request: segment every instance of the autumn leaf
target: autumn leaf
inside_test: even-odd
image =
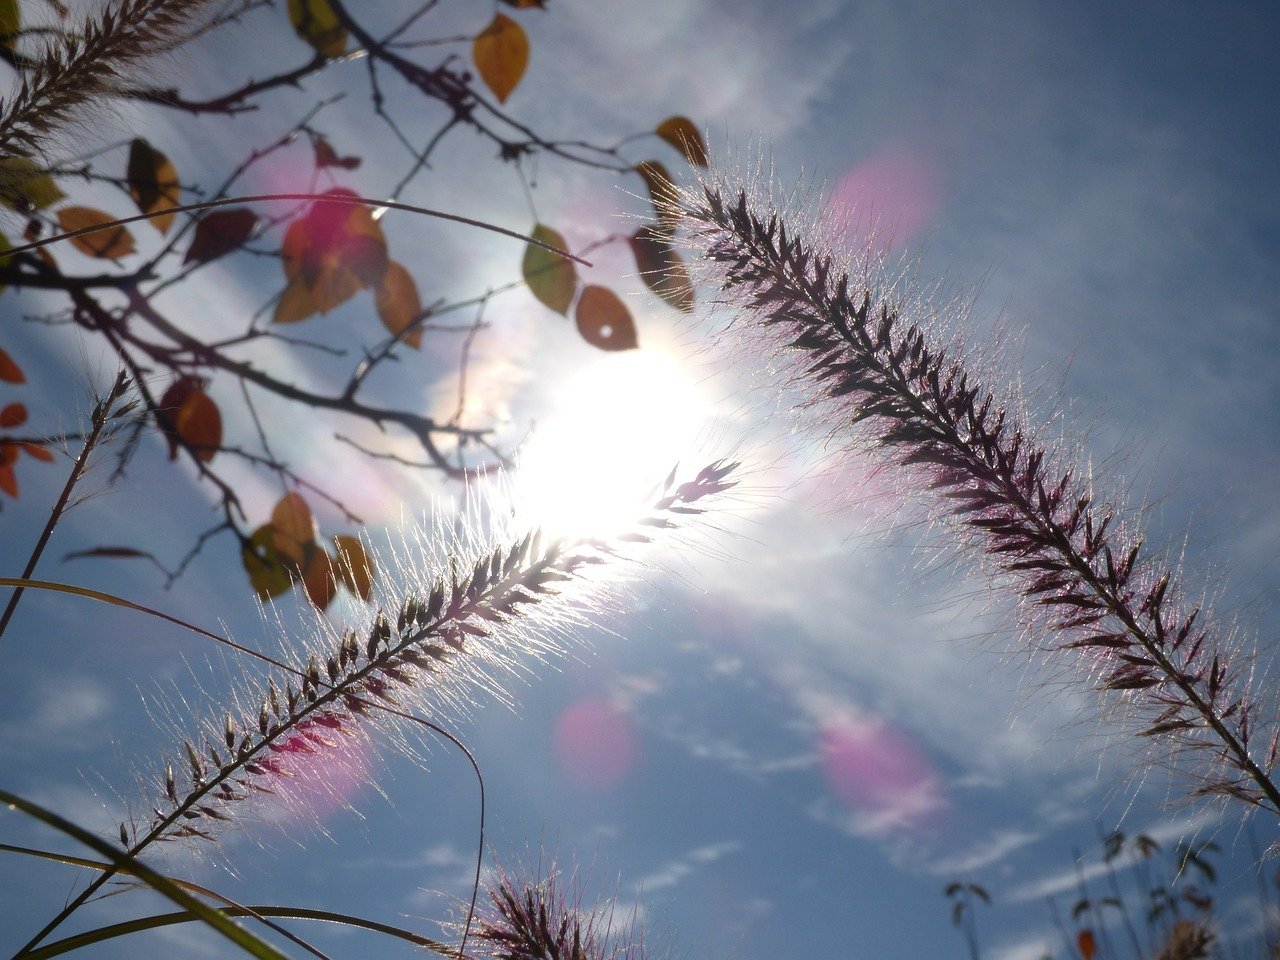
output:
[[[672,201],[675,194],[674,182],[666,167],[656,161],[643,161],[635,166],[635,170],[645,182],[655,212],[661,224],[668,228],[674,228],[678,220],[678,213]]]
[[[8,352],[0,347],[0,381],[17,384],[21,384],[27,382],[24,373]]]
[[[592,285],[586,287],[579,297],[575,312],[575,319],[578,330],[586,341],[597,348],[608,351],[618,351],[636,348],[638,344],[634,322],[629,311],[619,297],[609,289],[601,286]]]
[[[207,463],[213,459],[222,440],[222,427],[220,411],[214,402],[204,391],[204,383],[199,377],[181,376],[170,386],[160,400],[156,413],[158,422],[169,443],[170,460],[176,459],[180,444],[187,446],[198,461]]]
[[[336,596],[338,583],[335,573],[333,560],[325,550],[313,544],[308,553],[301,571],[303,589],[309,601],[319,610],[324,611]]]
[[[501,103],[505,102],[524,74],[529,58],[529,42],[526,33],[518,23],[502,13],[498,13],[473,44],[473,58],[481,78]]]
[[[288,283],[272,319],[279,323],[297,322],[318,312],[326,313],[352,297],[362,288],[380,286],[386,277],[389,261],[385,237],[367,206],[317,201],[304,215],[289,224],[282,247],[282,266]],[[328,195],[357,197],[352,191],[331,189]]]
[[[175,216],[171,211],[180,204],[180,188],[175,167],[166,155],[150,146],[146,140],[138,138],[131,145],[126,174],[129,190],[140,212],[155,215],[148,222],[163,235],[167,233],[174,221]]]
[[[339,582],[351,592],[362,600],[368,601],[372,593],[374,570],[363,543],[358,537],[340,534],[333,537],[335,549],[336,565]]]
[[[661,122],[654,131],[659,137],[669,143],[682,153],[690,163],[707,168],[708,160],[705,144],[700,133],[691,120],[683,116],[672,116]]]
[[[11,245],[6,237],[0,233],[0,253],[10,249]],[[7,266],[9,261],[8,257],[0,256],[0,267]],[[3,293],[5,287],[4,283],[0,283],[0,293]]]
[[[45,462],[53,462],[55,459],[54,455],[42,445],[38,443],[24,441],[20,444],[23,450],[30,456],[35,459]]]
[[[300,570],[307,557],[307,547],[316,543],[317,527],[309,505],[298,492],[289,492],[283,496],[273,509],[270,524],[273,531],[273,545],[280,557],[295,564]]]
[[[41,209],[52,205],[65,198],[65,194],[58,188],[47,172],[26,157],[11,156],[0,158],[0,203],[20,213]]]
[[[317,168],[331,168],[335,167],[348,170],[353,170],[358,168],[362,162],[360,157],[352,156],[339,156],[329,142],[324,137],[316,137],[314,143],[315,163]]]
[[[197,222],[192,240],[183,261],[184,265],[192,263],[203,264],[218,258],[236,249],[245,243],[253,233],[258,223],[258,215],[246,207],[212,211]]]
[[[526,249],[522,263],[522,276],[533,295],[546,306],[558,313],[566,316],[577,285],[577,276],[574,263],[561,255],[531,243]],[[560,249],[567,250],[564,238],[556,231],[539,223],[533,229],[531,236],[534,240]]]
[[[686,268],[665,232],[649,225],[640,227],[628,240],[641,277],[650,290],[674,308],[687,313],[692,310],[694,301],[694,290]]]
[[[292,585],[292,580],[274,545],[274,530],[271,524],[264,524],[255,531],[242,551],[242,561],[252,587],[261,601],[286,593]]]
[[[81,236],[69,237],[71,244],[87,256],[105,259],[117,260],[137,250],[132,235],[123,225],[106,227]],[[116,218],[98,209],[81,206],[67,206],[57,211],[57,218],[60,229],[67,233],[113,223]]]
[[[378,315],[388,330],[394,335],[401,335],[401,342],[415,349],[419,348],[422,337],[422,329],[409,329],[422,312],[422,305],[416,283],[406,269],[398,262],[390,262],[380,285],[376,288],[375,301]]]
[[[0,428],[12,429],[26,422],[28,415],[25,405],[18,403],[12,403],[0,410]]]
[[[501,0],[503,3],[516,9],[528,9],[532,8],[541,9],[545,9],[545,0]]]
[[[1086,928],[1080,931],[1077,938],[1077,946],[1083,960],[1093,960],[1096,953],[1096,940],[1095,936],[1091,930]]]
[[[18,451],[14,443],[0,443],[0,489],[15,499],[19,497],[19,490],[13,466],[17,459]]]
[[[348,39],[347,32],[327,0],[288,0],[287,10],[290,21],[298,36],[323,56],[331,58],[339,57],[345,52]]]

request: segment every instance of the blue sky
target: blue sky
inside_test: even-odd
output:
[[[1095,713],[1079,686],[1024,654],[998,599],[958,573],[936,539],[895,525],[894,488],[780,400],[768,374],[703,347],[712,320],[680,320],[641,292],[624,248],[601,250],[594,276],[631,294],[643,348],[679,364],[684,386],[706,406],[694,431],[708,460],[727,449],[750,465],[736,510],[661,558],[661,571],[597,601],[580,645],[511,687],[515,710],[483,699],[456,726],[486,772],[492,850],[503,860],[576,859],[588,900],[611,895],[650,927],[654,949],[696,958],[964,956],[941,889],[952,879],[984,884],[996,902],[978,915],[985,957],[1026,960],[1064,951],[1045,897],[1069,911],[1080,873],[1094,881],[1100,829],[1222,845],[1220,913],[1242,937],[1257,920],[1250,837],[1237,818],[1185,804]],[[610,141],[680,112],[705,125],[714,147],[770,155],[781,179],[854,198],[918,259],[917,273],[975,298],[974,328],[1003,330],[1010,344],[993,362],[1062,398],[1096,462],[1146,506],[1143,522],[1245,627],[1266,641],[1278,635],[1280,338],[1273,292],[1280,286],[1280,133],[1273,43],[1280,17],[1263,4],[1188,5],[817,1],[802,6],[669,0],[640,4],[555,2],[520,16],[533,38],[532,66],[508,106],[536,128]],[[152,620],[29,595],[4,642],[11,693],[0,707],[0,781],[87,824],[108,828],[138,791],[128,771],[171,752],[176,733],[152,720],[215,698],[241,666]],[[477,797],[466,761],[435,747],[424,765],[388,752],[371,786],[319,821],[229,835],[221,857],[169,864],[245,902],[317,903],[430,927],[469,886]],[[42,573],[113,591],[272,648],[281,641],[251,607],[233,544],[217,540],[169,592],[145,569],[94,562],[58,566],[61,553],[106,542],[144,542],[175,558],[211,514],[212,493],[147,437],[127,484],[77,507],[58,531]],[[353,90],[316,122],[338,149],[365,157],[347,185],[378,196],[405,167],[368,110],[362,65],[354,62],[233,122],[198,124],[136,107],[100,119],[105,143],[138,131],[210,182],[341,84]],[[551,430],[577,377],[623,377],[522,291],[494,303],[476,355],[470,411],[521,437],[535,418]],[[31,382],[0,397],[27,403],[36,425],[68,428],[110,371],[95,345],[19,319],[37,301],[0,295],[1,345],[21,360]],[[516,276],[520,251],[507,242],[425,222],[387,221],[392,256],[413,268],[427,300],[468,294]],[[432,480],[381,474],[322,431],[296,429],[282,447],[296,468],[319,473],[368,517],[373,537],[447,493]],[[491,162],[485,145],[465,134],[454,137],[409,200],[528,230],[530,214],[517,180]],[[537,212],[576,245],[633,227],[639,183],[544,160],[537,168]],[[278,265],[240,256],[210,268],[166,304],[200,332],[233,330],[280,289]],[[304,52],[270,9],[245,27],[280,39],[254,48],[232,34],[162,68],[170,81],[217,88]],[[66,871],[9,860],[0,876],[0,943],[15,945],[67,895]],[[56,468],[24,462],[22,499],[0,514],[5,569],[19,570],[60,482]],[[391,378],[382,389],[438,410],[454,396],[453,353],[441,350]],[[370,316],[354,308],[311,322],[315,337],[370,339]],[[268,358],[304,382],[324,385],[336,368],[285,348]],[[155,936],[153,949],[218,957],[222,946],[186,929]],[[306,150],[267,163],[245,188],[295,183]],[[271,477],[233,474],[264,516],[279,493]],[[6,842],[59,843],[9,815],[0,824]],[[338,954],[396,955],[393,947],[338,936],[327,941]],[[143,909],[146,897],[132,893],[94,909],[100,922]],[[668,148],[650,141],[627,156],[678,163]],[[229,435],[251,429],[225,386]],[[475,29],[465,12],[443,10],[438,29]],[[1280,838],[1262,819],[1251,827],[1263,846]],[[101,957],[134,956],[141,947],[111,946]],[[340,532],[340,518],[319,510],[325,532]]]

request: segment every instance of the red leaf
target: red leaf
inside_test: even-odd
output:
[[[1092,931],[1086,928],[1080,931],[1077,938],[1077,945],[1083,960],[1093,960],[1096,953],[1096,940]]]
[[[19,366],[4,349],[0,347],[0,380],[11,383],[20,384],[26,382],[25,375]]]
[[[6,406],[0,410],[0,427],[7,428],[17,427],[26,422],[27,418],[27,411],[24,405],[20,403],[14,403]]]

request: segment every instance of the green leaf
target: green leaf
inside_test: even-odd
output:
[[[251,584],[260,599],[265,600],[281,595],[291,588],[293,581],[283,559],[275,547],[275,528],[270,524],[264,524],[257,529],[250,538],[249,546],[242,550],[242,561]]]
[[[209,906],[184,890],[172,880],[160,874],[128,853],[104,841],[94,834],[48,810],[7,791],[0,789],[0,801],[72,837],[109,860],[116,869],[126,871],[201,920],[205,924],[233,942],[247,954],[262,960],[287,960],[284,954],[234,922],[222,912]]]
[[[42,209],[60,201],[66,196],[56,185],[49,174],[32,161],[23,157],[11,156],[0,158],[0,203],[20,213],[35,209]]]
[[[10,50],[14,48],[16,36],[21,27],[18,0],[0,0],[0,46]]]
[[[522,263],[522,275],[530,290],[537,299],[552,310],[566,316],[577,286],[577,275],[574,263],[560,255],[535,244],[529,244],[526,249]],[[564,239],[558,232],[539,223],[534,228],[530,236],[536,241],[561,249],[567,249]]]
[[[288,0],[287,8],[290,21],[299,37],[311,46],[321,55],[331,58],[339,57],[345,52],[349,36],[327,0]]]

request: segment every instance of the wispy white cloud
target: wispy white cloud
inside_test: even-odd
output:
[[[745,847],[741,841],[722,841],[699,846],[676,858],[671,860],[635,881],[634,888],[638,895],[652,894],[656,891],[677,885],[699,869],[710,865],[725,857],[739,852]]]

